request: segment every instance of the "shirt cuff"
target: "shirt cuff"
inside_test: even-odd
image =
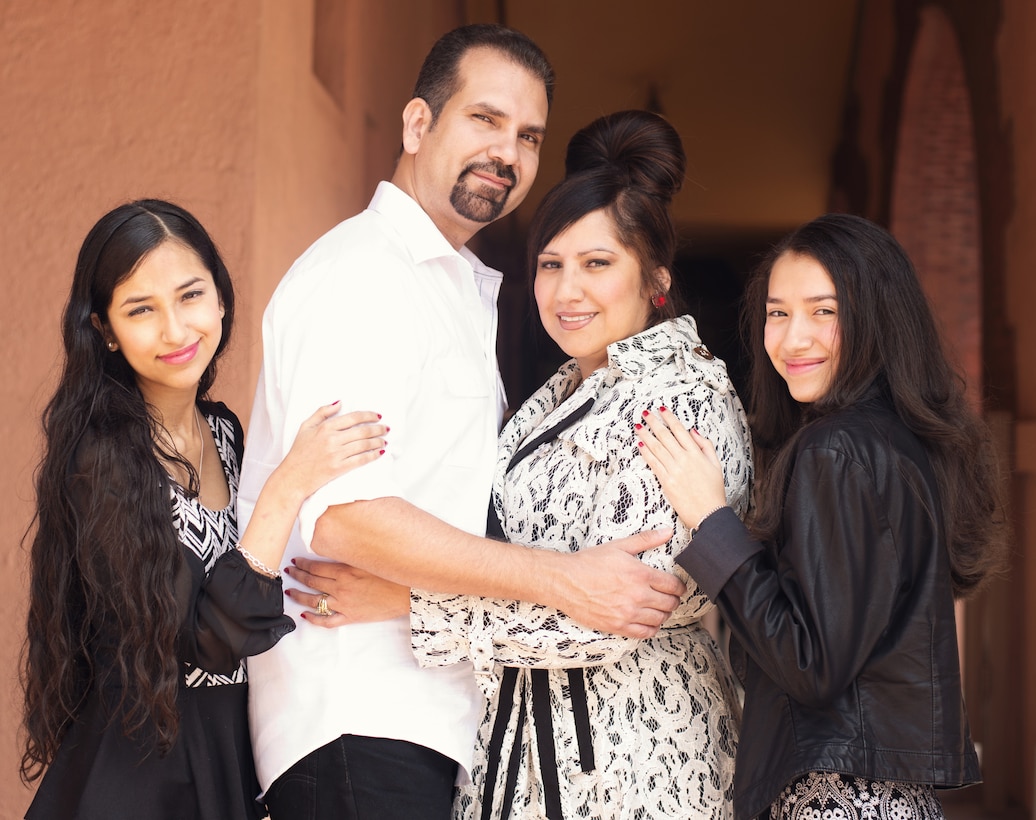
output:
[[[724,507],[707,517],[701,524],[689,545],[677,556],[676,561],[714,602],[723,587],[738,568],[753,555],[764,549],[763,544],[751,538],[742,521],[730,507]]]

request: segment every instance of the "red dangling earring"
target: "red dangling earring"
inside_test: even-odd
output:
[[[657,294],[652,296],[650,301],[653,307],[658,308],[663,307],[666,303],[666,298],[664,294]]]

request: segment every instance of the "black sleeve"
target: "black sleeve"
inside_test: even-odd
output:
[[[214,564],[206,576],[201,562],[194,553],[185,549],[184,573],[187,577],[177,581],[178,597],[186,592],[190,599],[185,605],[186,614],[181,637],[181,649],[184,659],[205,670],[219,674],[230,674],[236,669],[241,659],[265,652],[296,627],[294,623],[283,611],[283,589],[281,579],[268,577],[254,571],[237,549],[230,548]],[[238,462],[231,469],[239,469],[243,455],[244,433],[237,416],[222,403],[202,403],[202,411],[230,420],[233,425],[233,447]]]
[[[797,459],[786,498],[783,523],[784,537],[779,550],[765,549],[753,540],[735,515],[724,510],[706,520],[679,561],[699,583],[708,578],[710,593],[736,638],[764,672],[796,701],[821,707],[856,678],[886,628],[896,599],[900,568],[894,536],[872,478],[865,468],[838,451],[820,448],[804,450]]]
[[[232,674],[242,658],[266,651],[296,626],[283,611],[282,582],[254,572],[236,549],[231,549],[217,560],[207,577],[202,562],[194,552],[182,546],[173,581],[173,593],[180,616],[179,658],[213,673]],[[89,565],[95,582],[113,590],[126,582],[111,562],[112,545],[123,543],[133,550],[147,550],[147,540],[141,537],[140,527],[154,528],[154,533],[166,529],[170,544],[176,544],[176,533],[171,517],[171,501],[159,506],[152,519],[127,517],[127,505],[141,503],[141,493],[112,456],[114,448],[105,446],[98,436],[90,435],[80,444],[70,470],[69,491],[81,533],[79,561]],[[208,405],[206,409],[235,421],[235,446],[241,439],[240,426],[233,414],[221,405]]]
[[[236,669],[241,659],[265,652],[296,627],[294,623],[283,611],[283,591],[281,578],[271,578],[253,571],[238,550],[230,549],[215,562],[211,571],[205,577],[199,558],[185,549],[184,571],[201,579],[198,592],[184,625],[181,642],[184,659],[207,671],[228,675]]]

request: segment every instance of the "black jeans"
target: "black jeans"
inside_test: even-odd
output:
[[[273,783],[265,796],[271,820],[446,820],[450,819],[457,763],[435,751],[406,741],[350,735],[343,735],[297,762]]]

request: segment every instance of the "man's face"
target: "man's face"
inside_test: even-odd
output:
[[[513,210],[525,197],[536,176],[546,123],[547,101],[543,81],[493,48],[476,48],[466,53],[458,65],[459,85],[457,92],[446,102],[436,123],[427,127],[413,148],[413,195],[444,234],[455,246],[462,244],[482,226]]]

